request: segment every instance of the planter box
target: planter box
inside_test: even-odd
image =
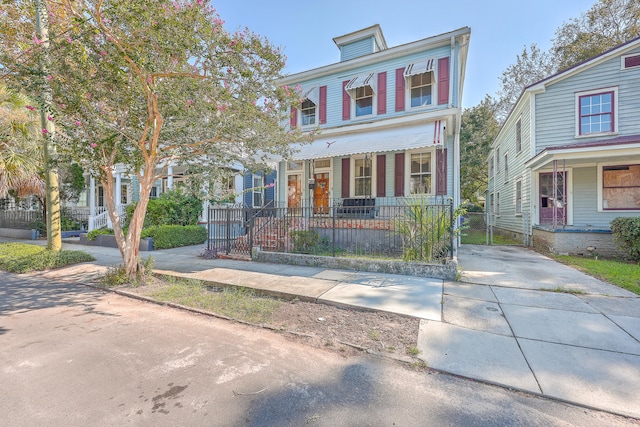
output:
[[[22,229],[4,228],[0,228],[0,236],[20,239],[24,239],[35,240],[39,238],[39,231],[34,229]]]
[[[83,232],[80,236],[80,244],[92,246],[100,246],[105,247],[118,248],[117,243],[114,235],[103,234],[101,235],[97,235],[95,239],[91,241],[87,239],[87,234]],[[139,249],[141,251],[153,251],[153,238],[140,238]]]

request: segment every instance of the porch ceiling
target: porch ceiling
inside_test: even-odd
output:
[[[436,146],[436,140],[445,141],[445,131],[443,127],[444,121],[436,121],[417,126],[398,127],[368,132],[321,138],[316,139],[313,143],[296,147],[297,151],[291,156],[295,160],[306,160],[367,153],[372,153],[412,149]]]

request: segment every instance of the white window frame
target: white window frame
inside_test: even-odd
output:
[[[430,103],[417,106],[412,106],[411,92],[413,88],[411,82],[413,76],[409,76],[405,77],[405,104],[406,110],[411,110],[424,109],[429,108],[434,106],[434,101],[436,94],[436,89],[437,85],[434,83],[438,80],[434,69],[417,75],[430,74],[431,78],[431,98]]]
[[[495,214],[498,218],[500,215],[500,192],[496,192],[495,203],[496,203],[495,210]]]
[[[263,207],[265,202],[265,191],[263,177],[262,175],[252,175],[252,207]],[[261,203],[256,205],[256,195],[260,194]],[[256,180],[258,179],[260,180],[257,186],[256,184]]]
[[[614,135],[618,135],[618,117],[619,113],[618,104],[618,86],[613,87],[609,87],[596,89],[587,91],[577,92],[575,94],[574,106],[575,134],[575,138],[591,138],[595,136]],[[580,116],[581,118],[580,109],[580,98],[586,96],[590,96],[607,93],[609,92],[613,92],[612,114],[613,116],[613,131],[583,134],[580,133]]]
[[[350,94],[351,102],[351,120],[360,120],[369,118],[377,116],[377,94],[373,87],[374,86],[366,85],[358,88],[352,89],[353,93],[354,94]],[[367,87],[371,90],[372,94],[372,101],[371,114],[361,115],[357,115],[356,107],[357,93],[358,89],[364,88]],[[377,78],[377,76],[373,78]]]
[[[376,179],[375,179],[377,172],[375,157],[375,153],[368,153],[370,154],[355,155],[351,157],[350,161],[351,165],[350,170],[350,197],[357,198],[361,198],[376,197]],[[361,160],[368,157],[371,164],[371,195],[356,195],[356,160]]]
[[[488,166],[489,178],[494,178],[495,174],[495,169],[494,154],[492,153],[489,160],[488,161]]]
[[[508,184],[509,178],[508,159],[508,153],[507,151],[504,155],[504,182]]]
[[[625,165],[640,164],[640,162],[633,162],[635,161],[625,162],[618,161],[616,162],[605,162],[597,164],[597,211],[600,212],[616,213],[614,212],[627,213],[640,212],[640,207],[637,209],[604,209],[603,186],[604,182],[603,173],[603,168],[606,166],[620,166]]]
[[[305,99],[300,105],[298,113],[298,117],[301,128],[310,128],[317,127],[319,122],[319,106],[309,99]],[[314,107],[314,112],[313,117],[314,123],[304,124],[303,115],[302,110],[303,112],[303,106],[305,102],[311,103]],[[309,109],[311,108],[306,108]]]
[[[422,149],[407,150],[405,154],[405,196],[417,195],[430,196],[435,195],[436,177],[435,169],[436,165],[435,166],[436,157],[434,149]],[[411,154],[429,154],[431,158],[430,161],[431,187],[428,193],[421,193],[411,194]]]
[[[495,171],[496,175],[499,173],[500,169],[500,149],[498,148],[496,148],[495,155]]]
[[[635,57],[640,56],[640,53],[636,53],[638,52],[635,53],[621,56],[621,70],[630,70],[638,68],[640,68],[640,65],[636,66],[628,67],[625,66],[625,62],[626,58],[631,57]]]
[[[520,217],[518,216],[522,216],[522,208],[523,194],[522,179],[515,180],[514,191],[515,216]],[[518,193],[518,187],[520,187],[519,195]],[[520,203],[519,207],[518,205],[518,200]]]

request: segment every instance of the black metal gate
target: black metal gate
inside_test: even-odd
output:
[[[222,208],[210,208],[208,212],[208,251],[214,251],[221,254],[251,255],[252,240],[251,236],[252,228],[250,223],[252,217],[249,209],[242,207],[231,206]]]

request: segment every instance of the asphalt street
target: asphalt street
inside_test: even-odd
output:
[[[401,426],[600,425],[638,425],[625,418],[443,374],[411,370],[399,363],[370,356],[344,358],[337,354],[301,345],[273,332],[123,297],[84,286],[23,275],[0,273],[0,412],[3,426],[119,426],[124,425],[293,426],[307,425],[330,426]]]

